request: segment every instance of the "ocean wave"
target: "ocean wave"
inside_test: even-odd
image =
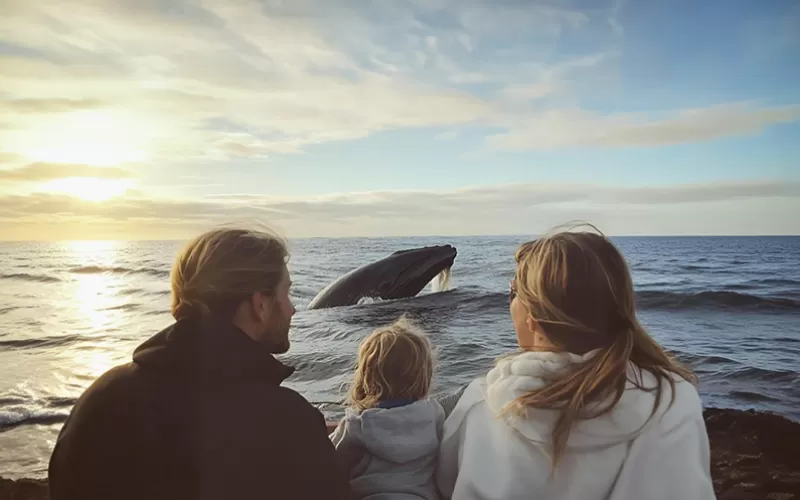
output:
[[[772,370],[754,367],[744,367],[736,370],[726,370],[718,373],[717,375],[722,378],[734,380],[749,381],[786,382],[790,384],[796,384],[800,375],[794,371],[780,370]]]
[[[728,392],[729,396],[746,401],[755,402],[773,402],[780,401],[780,399],[763,394],[744,390],[735,390]]]
[[[651,310],[655,309],[678,310],[728,309],[734,311],[795,311],[800,310],[800,300],[790,298],[783,296],[755,295],[730,291],[717,291],[683,292],[660,290],[644,290],[636,293],[638,308]],[[460,306],[467,306],[474,310],[494,309],[508,306],[509,295],[503,292],[481,293],[470,293],[459,294],[458,301]]]
[[[642,291],[637,293],[637,306],[644,308],[672,309],[713,308],[729,308],[763,310],[800,310],[800,301],[782,297],[760,296],[729,291],[706,291],[695,293],[689,293],[658,291]]]
[[[0,340],[0,348],[5,349],[23,349],[60,346],[70,344],[82,340],[82,337],[78,335],[67,335],[65,336],[59,336],[36,338],[9,340]]]
[[[141,314],[148,316],[170,315],[171,314],[169,310],[149,310]]]
[[[682,354],[678,354],[678,358],[682,361],[689,364],[697,366],[714,366],[737,363],[735,360],[722,356],[710,355],[704,356],[685,353]]]
[[[108,311],[130,311],[138,309],[143,305],[136,303],[127,303],[125,304],[120,304],[115,306],[111,306],[103,309],[103,310]]]
[[[46,425],[59,423],[65,421],[69,414],[69,409],[57,410],[46,408],[37,408],[33,409],[27,408],[5,408],[0,411],[0,433],[23,425]]]
[[[69,269],[69,272],[75,274],[145,274],[158,277],[169,277],[171,271],[167,270],[146,267],[138,268],[132,268],[116,266],[96,266],[87,266],[77,267]]]
[[[138,296],[136,295],[157,297],[164,296],[168,296],[172,293],[169,289],[161,290],[146,290],[141,288],[137,288],[128,288],[122,289],[117,292],[117,295],[128,296]]]
[[[294,367],[295,371],[292,375],[291,380],[296,381],[304,381],[325,380],[329,378],[346,372],[350,372],[354,367],[355,359],[355,355],[349,353],[345,355],[325,356],[293,355],[288,354],[282,357],[282,361],[289,365]]]
[[[39,274],[21,273],[4,273],[0,275],[0,279],[12,279],[19,280],[42,283],[53,283],[62,281],[58,278],[53,276]]]
[[[763,279],[757,279],[750,282],[763,285],[778,286],[800,286],[800,280],[781,278],[765,278]]]

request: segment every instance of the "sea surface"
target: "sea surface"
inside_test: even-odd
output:
[[[358,342],[374,328],[392,321],[406,311],[416,316],[429,333],[439,353],[435,393],[453,389],[490,368],[495,357],[514,348],[515,339],[508,311],[508,286],[514,270],[513,251],[526,237],[422,237],[374,239],[308,239],[292,241],[290,268],[295,285],[292,292],[298,311],[293,321],[292,348],[282,359],[298,368],[288,382],[333,419],[342,414],[338,402],[351,375]],[[60,428],[74,401],[95,378],[116,364],[128,362],[135,347],[170,323],[169,268],[183,242],[111,242],[0,243],[0,477],[45,477],[49,456]],[[700,393],[706,406],[770,410],[800,421],[800,237],[631,237],[614,239],[633,269],[640,318],[656,339],[692,366],[701,377]],[[343,273],[400,249],[448,243],[458,248],[449,291],[434,292],[432,285],[415,298],[312,311],[304,309],[319,290]]]

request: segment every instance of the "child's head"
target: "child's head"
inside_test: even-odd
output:
[[[431,387],[433,375],[433,355],[431,345],[425,332],[411,322],[407,317],[403,316],[391,325],[377,329],[362,341],[360,345],[355,376],[349,392],[349,405],[359,410],[373,408],[383,401],[402,399],[418,400],[426,397]]]

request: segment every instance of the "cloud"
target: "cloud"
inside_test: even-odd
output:
[[[624,223],[625,217],[662,217],[666,214],[695,214],[694,228],[710,223],[704,214],[724,211],[726,219],[737,218],[737,209],[743,217],[770,204],[781,207],[783,224],[792,223],[785,215],[800,207],[800,183],[764,180],[748,182],[620,188],[589,184],[516,184],[476,187],[446,191],[381,191],[342,193],[306,199],[265,197],[258,195],[209,196],[202,200],[158,199],[144,197],[141,192],[99,203],[85,201],[67,196],[41,193],[0,197],[0,222],[18,232],[32,223],[37,227],[58,222],[64,224],[113,224],[131,229],[168,227],[188,233],[202,227],[240,221],[268,221],[284,227],[294,236],[351,236],[376,234],[472,234],[490,232],[512,232],[527,226],[529,231],[540,230],[574,219],[600,220],[619,231],[631,231]],[[755,232],[763,231],[754,220],[752,228]]]
[[[611,26],[615,34],[620,37],[624,35],[624,28],[619,20],[624,3],[624,0],[612,0],[612,4],[611,11],[608,18],[609,25]]]
[[[11,97],[2,105],[23,114],[68,113],[82,110],[117,117],[117,134],[124,134],[127,122],[134,124],[137,148],[147,150],[150,159],[257,157],[270,152],[293,152],[321,142],[358,139],[383,130],[482,123],[498,115],[497,103],[462,86],[491,82],[506,85],[518,78],[530,79],[516,70],[522,62],[542,64],[531,51],[526,61],[494,59],[496,40],[513,34],[538,33],[530,47],[585,27],[590,15],[565,8],[507,1],[500,2],[470,1],[406,2],[372,4],[347,0],[274,2],[211,0],[203,3],[175,0],[169,8],[159,3],[112,0],[86,0],[70,6],[56,0],[33,2],[10,0],[4,6],[4,32],[0,39],[7,49],[0,59],[4,73],[0,93]],[[33,147],[23,146],[48,123],[16,117],[19,131],[0,133],[0,144],[17,153],[31,155]],[[226,117],[246,126],[251,136],[234,138],[203,126],[214,117]],[[497,60],[501,66],[480,63]]]
[[[14,153],[0,151],[0,165],[18,164],[25,161],[25,157],[24,156]]]
[[[768,108],[761,108],[748,103],[734,103],[705,108],[691,109],[668,113],[656,118],[644,113],[620,113],[603,115],[577,109],[546,111],[532,117],[521,119],[511,126],[507,132],[494,135],[488,138],[488,143],[495,148],[518,150],[553,149],[576,146],[593,147],[650,147],[709,141],[725,137],[756,133],[771,125],[797,121],[800,117],[800,106],[784,106]]]
[[[403,72],[395,75],[365,62],[364,55],[378,59],[382,52],[394,52],[370,41],[350,50],[354,39],[340,36],[340,27],[349,26],[354,37],[373,37],[377,28],[365,17],[374,13],[343,1],[336,9],[325,4],[238,2],[209,1],[201,7],[189,2],[178,2],[180,15],[160,9],[156,4],[123,2],[116,0],[92,0],[67,8],[63,3],[47,0],[35,3],[11,2],[4,42],[43,57],[3,56],[4,77],[0,91],[16,97],[3,105],[28,112],[68,111],[88,107],[110,113],[121,109],[158,129],[146,142],[155,157],[214,156],[220,148],[236,155],[262,155],[264,150],[283,151],[296,149],[297,145],[360,138],[374,132],[395,128],[437,126],[470,122],[487,115],[491,106],[475,95]],[[233,141],[201,126],[206,120],[216,116],[231,117],[253,131],[252,141]],[[424,38],[427,51],[442,51],[451,38],[428,35]],[[314,9],[318,7],[334,20],[324,24]],[[19,144],[18,136],[0,137],[0,143]],[[58,18],[59,30],[52,30],[47,21]],[[452,35],[464,43],[463,33]],[[37,124],[28,124],[34,134]]]
[[[0,109],[4,109],[9,112],[22,113],[57,113],[96,108],[103,105],[102,101],[95,99],[74,99],[52,98],[37,99],[35,98],[25,98],[21,99],[12,99],[0,101]]]
[[[360,139],[381,131],[429,127],[488,126],[501,132],[489,138],[489,145],[501,149],[549,149],[577,146],[605,147],[662,146],[758,132],[768,126],[797,119],[797,107],[769,108],[734,103],[687,111],[666,109],[659,117],[643,113],[602,114],[580,108],[580,89],[590,89],[594,97],[621,54],[616,45],[621,34],[622,1],[612,0],[606,9],[579,10],[561,3],[473,0],[413,0],[371,3],[352,0],[222,1],[129,2],[122,0],[84,0],[79,2],[7,0],[4,4],[0,90],[4,115],[0,130],[0,150],[32,160],[55,159],[80,163],[117,163],[147,159],[156,164],[210,160],[221,161],[302,152],[317,144]],[[96,142],[101,134],[104,149],[89,159],[79,158],[85,146]],[[559,56],[559,47],[585,47],[588,35],[592,48]],[[52,141],[63,142],[51,156],[36,155]],[[238,124],[236,130],[207,126],[216,119]]]
[[[434,136],[434,140],[448,141],[456,139],[458,136],[458,131],[454,130],[450,130],[450,131],[443,132]]]
[[[72,177],[87,177],[105,179],[124,179],[132,176],[131,171],[116,167],[101,167],[89,165],[48,163],[38,162],[18,168],[0,170],[0,180],[20,182],[39,182]]]

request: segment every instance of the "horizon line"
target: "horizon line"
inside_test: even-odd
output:
[[[312,236],[290,237],[283,236],[287,241],[298,240],[320,240],[369,239],[373,240],[388,239],[437,238],[512,238],[519,237],[528,238],[542,236],[537,234],[507,233],[499,234],[425,235],[383,236]],[[610,238],[771,238],[800,237],[800,233],[796,234],[693,234],[689,233],[683,234],[603,234]],[[77,239],[40,239],[36,240],[26,239],[10,239],[4,240],[0,239],[0,243],[51,243],[76,242],[183,242],[195,236],[189,236],[185,238],[164,239],[156,238],[111,238]]]

